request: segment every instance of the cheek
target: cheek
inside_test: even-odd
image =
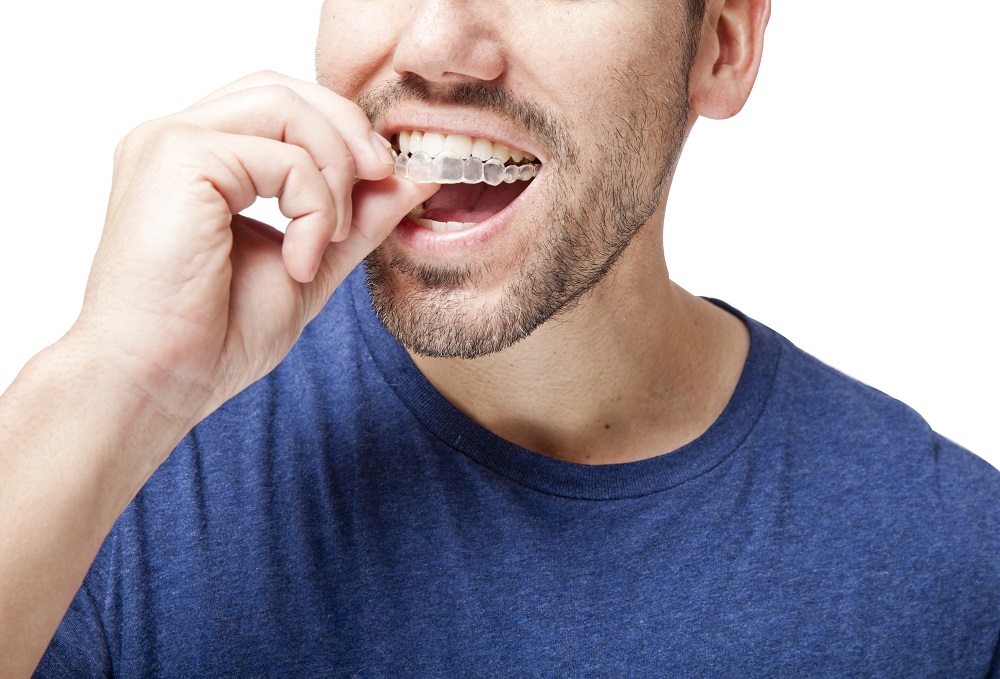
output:
[[[384,3],[328,1],[323,6],[316,51],[316,66],[317,78],[320,83],[344,97],[354,99],[368,80],[379,71],[390,66],[396,42],[395,36],[396,30]]]
[[[587,10],[587,31],[562,31],[557,34],[535,35],[521,38],[527,45],[524,51],[515,54],[531,54],[530,59],[514,61],[528,87],[536,87],[543,93],[540,99],[562,115],[572,118],[581,129],[604,125],[641,105],[642,100],[650,96],[658,98],[674,90],[672,85],[676,79],[674,65],[681,56],[682,46],[673,47],[674,31],[665,29],[664,22],[659,22],[660,30],[651,30],[648,16],[641,21],[629,14],[604,16],[609,10],[598,4],[597,9]],[[546,46],[544,50],[537,50],[539,43]]]

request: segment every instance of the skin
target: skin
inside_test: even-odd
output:
[[[223,402],[274,367],[344,277],[390,233],[402,216],[436,190],[391,178],[383,146],[358,106],[323,87],[263,72],[232,84],[182,112],[140,126],[121,141],[107,217],[80,318],[62,339],[32,359],[0,400],[0,632],[0,676],[30,676],[115,519],[183,436]],[[491,430],[538,452],[578,462],[616,462],[662,454],[696,437],[714,420],[733,391],[746,350],[746,332],[738,321],[671,284],[662,251],[664,192],[609,276],[526,338],[501,352],[471,360],[413,355],[422,372],[456,405]],[[549,108],[581,146],[607,134],[598,123],[607,101],[629,109],[635,89],[592,74],[608,72],[608,56],[623,50],[657,95],[676,96],[676,78],[663,78],[661,28],[677,31],[682,4],[541,1],[522,13],[500,4],[426,0],[419,2],[326,3],[319,48],[320,72],[335,91],[354,97],[406,71],[433,83],[502,82],[511,92]],[[769,0],[713,0],[708,6],[690,79],[684,135],[699,115],[723,117],[736,113],[746,100],[759,64]],[[467,252],[473,264],[536,246],[549,236],[538,216],[558,195],[540,183],[534,198],[479,252]],[[284,240],[267,227],[235,215],[257,196],[278,196],[284,213],[294,219]],[[545,145],[514,124],[467,110],[526,148]],[[505,279],[496,269],[481,276],[482,296],[470,304],[495,304]],[[578,200],[571,187],[587,183],[592,166],[564,185],[567,204]],[[459,126],[462,114],[429,106],[424,117],[447,115]],[[523,30],[498,30],[518,15]],[[337,34],[353,36],[334,50]],[[551,51],[536,49],[542,35]],[[401,247],[393,235],[386,248]]]

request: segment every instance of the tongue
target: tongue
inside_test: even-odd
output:
[[[493,186],[484,183],[476,184],[444,184],[439,191],[425,201],[425,208],[422,218],[445,222],[454,221],[478,223],[491,217],[505,208],[526,188],[528,182],[518,181],[512,183]]]

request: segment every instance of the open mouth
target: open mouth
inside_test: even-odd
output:
[[[473,226],[490,218],[511,204],[537,175],[542,164],[530,153],[482,138],[475,138],[468,135],[408,130],[393,135],[392,142],[395,158],[395,175],[417,183],[438,183],[442,188],[433,196],[410,212],[408,218],[422,227],[435,231],[455,231]]]

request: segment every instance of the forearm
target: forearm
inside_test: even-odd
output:
[[[125,507],[190,426],[181,408],[165,407],[162,400],[154,400],[138,377],[169,381],[169,376],[156,377],[147,367],[129,367],[122,356],[114,365],[68,340],[47,349],[31,361],[0,400],[0,677],[29,676],[43,653],[109,530]]]

